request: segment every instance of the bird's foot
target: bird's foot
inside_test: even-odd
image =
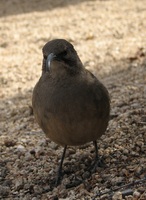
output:
[[[56,187],[60,184],[64,174],[62,171],[63,170],[59,170],[57,174],[56,180],[55,183],[55,187]]]
[[[99,157],[95,158],[95,165],[98,165],[96,166],[103,168],[101,167],[105,167],[104,158],[102,155],[101,157]]]
[[[66,189],[67,189],[71,188],[76,187],[85,181],[79,178],[75,177],[75,180],[72,181],[66,185]]]
[[[97,168],[98,167],[102,168],[105,167],[105,163],[104,162],[103,157],[96,157],[93,163],[90,167],[89,170],[92,172],[90,173],[95,173]]]

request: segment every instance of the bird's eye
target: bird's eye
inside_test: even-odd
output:
[[[67,55],[67,51],[65,49],[63,52],[59,53],[59,57],[65,57]]]
[[[46,61],[47,57],[47,56],[45,55],[43,56]]]
[[[67,55],[67,51],[66,50],[63,52],[63,56],[66,56]]]

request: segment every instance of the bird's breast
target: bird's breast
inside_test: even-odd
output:
[[[48,84],[43,82],[39,82],[34,90],[33,99],[33,103],[34,113],[36,117],[39,124],[48,137],[55,142],[62,145],[78,145],[95,140],[102,135],[105,130],[107,126],[108,120],[108,116],[104,118],[105,119],[100,118],[99,112],[104,112],[104,106],[100,101],[96,101],[92,90],[84,84],[80,84],[76,82],[62,81],[61,83],[57,82],[53,83],[48,81]]]

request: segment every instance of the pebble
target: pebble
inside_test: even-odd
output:
[[[133,194],[133,190],[131,189],[127,189],[123,191],[122,192],[122,197],[125,198],[125,196],[128,196]]]
[[[134,200],[133,195],[128,195],[130,196],[125,197],[126,200]]]
[[[15,177],[14,183],[15,181],[15,187],[17,191],[18,191],[24,187],[24,182],[22,177],[21,176],[16,178]]]
[[[26,161],[30,161],[34,158],[33,157],[30,153],[31,152],[26,152],[25,155],[25,159]]]
[[[36,152],[35,156],[37,157],[35,158],[39,158],[41,156],[45,155],[45,151],[44,151],[43,147],[38,146],[35,150]]]
[[[22,143],[26,143],[27,141],[27,139],[23,138],[20,140]]]
[[[4,197],[2,199],[7,196],[8,196],[9,192],[10,192],[10,188],[6,186],[1,186],[0,184],[0,197]]]
[[[111,180],[112,185],[116,185],[122,183],[122,182],[124,179],[124,177],[116,177]]]
[[[41,194],[42,192],[42,188],[37,185],[34,185],[33,190],[34,188],[34,193],[37,194]]]
[[[86,179],[90,177],[90,173],[87,171],[82,175],[83,179]]]
[[[47,145],[54,150],[57,150],[58,146],[59,145],[53,142],[51,142]]]
[[[133,196],[135,199],[133,200],[138,200],[141,194],[137,191],[134,191]]]
[[[47,140],[45,139],[41,139],[40,141],[39,139],[38,145],[41,146],[46,146],[47,142]]]
[[[8,138],[6,139],[5,139],[4,143],[6,147],[12,147],[16,145],[16,141],[12,140]]]
[[[30,200],[38,200],[38,198],[36,197],[34,197]]]
[[[22,145],[18,145],[16,149],[18,152],[23,153],[26,151],[24,146]]]
[[[122,193],[121,192],[117,192],[112,196],[112,200],[122,200]]]

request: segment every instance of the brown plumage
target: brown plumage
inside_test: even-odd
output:
[[[94,141],[97,157],[97,150],[96,141],[106,130],[108,123],[109,119],[110,107],[110,102],[109,95],[107,90],[104,86],[92,73],[85,69],[74,48],[72,44],[63,39],[57,39],[49,42],[43,47],[43,56],[42,75],[39,80],[34,89],[33,94],[32,102],[34,114],[37,121],[40,126],[45,133],[52,141],[65,147],[64,152],[64,156],[66,149],[67,145],[82,145],[88,142]],[[64,157],[63,155],[59,170],[59,174],[61,171],[62,165]],[[57,183],[59,179],[58,177]]]

